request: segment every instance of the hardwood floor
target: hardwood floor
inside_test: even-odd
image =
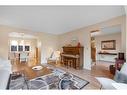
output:
[[[27,62],[18,63],[20,62],[14,62],[16,63],[12,65],[12,71],[15,72],[24,73],[24,75],[28,78],[26,79],[31,79],[41,76],[46,75],[52,73],[52,71],[46,67],[42,65],[43,69],[42,69],[38,71],[32,70],[32,67],[37,65],[41,65],[39,64],[35,64],[34,62],[34,65],[31,61],[31,63],[29,62],[25,63]]]
[[[104,76],[103,77],[113,78],[113,76],[110,72],[109,70],[109,66],[114,64],[116,63],[102,61],[98,61],[97,60],[96,65],[93,65],[91,71],[91,75],[96,77],[97,76],[102,76],[100,77]]]
[[[101,86],[95,78],[95,77],[100,76],[111,78],[113,78],[113,77],[112,73],[111,75],[108,68],[110,64],[114,64],[113,63],[105,62],[101,61],[96,62],[96,65],[93,65],[91,71],[89,70],[84,69],[80,70],[76,70],[72,68],[67,68],[62,65],[58,63],[59,64],[50,63],[52,64],[43,64],[44,68],[44,70],[42,71],[40,71],[39,75],[43,75],[51,73],[51,72],[52,71],[47,68],[45,67],[59,68],[66,71],[71,73],[84,79],[90,82],[88,85],[83,88],[84,89],[100,89]],[[31,69],[33,66],[38,65],[38,64],[27,62],[29,63],[23,64],[25,63],[19,63],[13,64],[13,71],[16,71],[25,70],[25,75],[26,73],[29,78],[30,79],[38,76],[38,74]]]

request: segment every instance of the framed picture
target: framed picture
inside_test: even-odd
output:
[[[101,41],[101,46],[102,50],[115,50],[116,48],[116,40],[108,40],[106,41]]]

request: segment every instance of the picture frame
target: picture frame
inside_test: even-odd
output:
[[[109,40],[105,41],[101,41],[101,49],[104,50],[116,50],[116,40]]]

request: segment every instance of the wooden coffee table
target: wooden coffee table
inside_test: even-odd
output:
[[[44,67],[40,70],[33,70],[32,67],[34,66],[30,67],[26,65],[26,66],[19,67],[21,68],[16,71],[13,71],[17,73],[18,72],[19,74],[19,72],[24,74],[25,76],[25,78],[26,76],[28,80],[33,79],[37,77],[43,76],[49,74],[53,73],[52,72],[52,70],[42,65],[40,66]]]

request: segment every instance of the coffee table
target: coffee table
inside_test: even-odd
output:
[[[35,66],[28,67],[30,66],[24,65],[24,66],[20,68],[23,68],[13,72],[16,73],[20,73],[24,74],[27,79],[30,80],[35,78],[38,77],[46,75],[52,73],[52,70],[47,67],[46,67],[42,65],[40,66],[44,67],[40,70],[35,70],[31,69]]]

